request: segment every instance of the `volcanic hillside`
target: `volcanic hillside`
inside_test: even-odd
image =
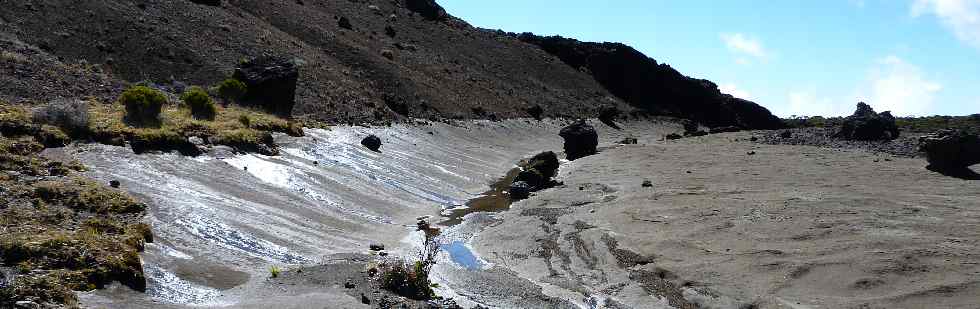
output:
[[[613,107],[624,115],[648,113],[692,118],[711,126],[738,126],[746,128],[773,128],[781,124],[763,107],[720,93],[712,82],[689,78],[625,45],[585,43],[559,38],[544,38],[478,29],[448,14],[434,2],[423,0],[374,1],[352,0],[344,1],[142,0],[64,1],[60,0],[10,0],[0,7],[0,98],[14,103],[41,102],[57,97],[93,97],[103,102],[112,102],[127,82],[150,81],[162,87],[173,85],[211,85],[228,77],[242,61],[265,55],[291,59],[301,67],[293,117],[331,122],[393,120],[408,118],[492,118],[527,117],[539,106],[545,116],[593,117]]]

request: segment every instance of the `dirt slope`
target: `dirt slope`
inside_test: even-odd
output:
[[[405,116],[481,118],[528,117],[527,108],[542,106],[545,116],[595,116],[600,109],[614,106],[627,113],[636,109],[626,103],[641,101],[622,92],[614,82],[582,71],[537,46],[507,35],[478,29],[448,15],[432,15],[430,1],[211,1],[115,0],[99,1],[7,0],[0,9],[0,41],[11,58],[26,58],[6,47],[14,43],[35,48],[46,65],[15,69],[9,61],[0,59],[5,76],[53,71],[57,68],[80,65],[122,81],[150,80],[162,85],[178,81],[190,84],[212,84],[230,75],[239,61],[266,54],[292,58],[301,65],[294,115],[328,121],[401,119]],[[711,125],[736,125],[763,127],[754,122],[740,120],[772,117],[765,109],[737,100],[730,103],[748,117],[716,120],[704,114],[727,114],[733,108],[719,109],[722,105],[687,102],[706,89],[688,87],[675,89],[688,94],[653,93],[647,95],[661,98],[656,105],[634,104],[639,108],[654,112],[670,111],[676,115],[710,121]],[[0,85],[0,98],[11,101],[46,100],[51,91]],[[623,85],[631,86],[657,81],[625,73]],[[69,88],[85,81],[53,77]],[[102,99],[111,99],[118,89],[107,93],[94,93]],[[67,92],[77,96],[94,95],[89,91]],[[715,90],[703,94],[714,98],[721,94]],[[342,27],[341,18],[349,21],[350,27]],[[691,106],[679,110],[664,106]]]

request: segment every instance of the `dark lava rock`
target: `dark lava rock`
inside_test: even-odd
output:
[[[788,130],[784,131],[779,134],[780,137],[785,139],[792,138],[793,136],[793,132]]]
[[[695,122],[690,120],[685,120],[681,123],[684,129],[685,134],[687,134],[690,132],[695,132],[700,130],[700,126]]]
[[[370,135],[366,137],[361,141],[361,145],[362,145],[369,149],[373,151],[378,152],[382,144],[381,139],[378,137],[374,135]]]
[[[534,118],[534,119],[539,120],[539,121],[543,119],[542,117],[544,112],[543,109],[540,105],[536,105],[527,109],[528,114]]]
[[[369,249],[372,251],[381,251],[385,250],[385,248],[384,244],[378,243],[373,243],[369,245]]]
[[[642,187],[653,187],[653,185],[652,181],[648,180],[644,180],[642,184]]]
[[[931,168],[948,171],[960,169],[964,169],[975,164],[980,164],[980,136],[959,130],[943,130],[935,133],[924,136],[920,138],[920,150],[926,153],[927,159]]]
[[[664,137],[668,140],[677,140],[682,138],[684,137],[679,134],[675,133],[672,133],[667,135]]]
[[[689,132],[685,132],[685,136],[694,137],[705,136],[709,134],[707,131],[701,130],[696,130],[698,131]]]
[[[523,182],[529,184],[533,190],[543,185],[546,179],[538,170],[529,168],[522,171],[515,177],[514,182]]]
[[[602,108],[599,112],[598,119],[603,123],[617,130],[622,130],[614,121],[620,116],[620,112],[617,108],[609,106],[611,107],[606,107]]]
[[[629,137],[631,138],[626,138],[619,142],[621,144],[637,144],[638,142],[639,141],[635,138]]]
[[[371,302],[369,298],[362,293],[361,296],[361,302],[364,304],[370,304]]]
[[[221,0],[189,0],[194,3],[212,6],[220,6],[221,4]]]
[[[877,113],[868,105],[861,101],[858,105],[854,114],[845,118],[839,130],[833,137],[849,140],[860,140],[864,141],[881,140],[892,140],[899,137],[900,132],[895,122],[895,118],[888,112]]]
[[[522,181],[516,181],[510,185],[508,191],[512,199],[518,200],[527,198],[533,190],[532,186],[526,182]]]
[[[384,30],[385,30],[385,34],[390,37],[395,37],[397,34],[397,30],[390,25],[387,25]]]
[[[352,282],[349,280],[347,280],[344,285],[345,288],[348,289],[352,289],[356,287],[356,285]]]
[[[747,155],[754,155],[757,153],[754,151],[751,151],[747,152]]]
[[[736,126],[724,126],[722,127],[718,127],[710,128],[709,131],[712,135],[713,134],[732,132],[737,132],[741,131],[741,128]]]
[[[110,183],[110,187],[115,188],[119,188],[121,185],[121,183],[117,180],[112,180],[108,183]]]
[[[528,169],[534,169],[540,172],[542,176],[549,179],[555,176],[558,168],[559,168],[559,161],[557,156],[558,155],[551,151],[547,151],[538,154],[531,158],[528,165]]]
[[[582,120],[576,122],[561,129],[559,134],[564,140],[564,149],[568,160],[574,160],[597,153],[596,148],[598,144],[598,135],[595,130],[594,127]]]
[[[638,108],[653,112],[666,112],[686,118],[693,119],[711,127],[722,126],[738,126],[751,129],[777,129],[785,127],[782,121],[765,108],[752,102],[721,93],[717,85],[707,80],[687,77],[668,65],[662,64],[631,47],[620,43],[603,43],[581,42],[577,40],[558,36],[539,36],[529,33],[511,35],[522,41],[539,46],[545,51],[555,56],[573,68],[579,68],[589,74],[612,94]]]
[[[427,19],[440,21],[446,19],[448,16],[444,8],[437,4],[435,0],[406,0],[406,7],[410,10],[415,12]]]
[[[753,142],[757,142],[759,139],[758,137],[754,136],[750,137],[749,140]]]
[[[235,71],[232,77],[246,84],[247,90],[242,100],[245,104],[259,105],[268,111],[281,116],[291,116],[292,111],[295,104],[296,87],[299,74],[298,66],[291,60],[270,56],[264,56],[242,63]]]
[[[340,17],[338,21],[338,26],[341,28],[351,30],[353,29],[352,25],[350,21],[347,17]]]

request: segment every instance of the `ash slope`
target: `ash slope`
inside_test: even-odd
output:
[[[602,108],[615,107],[624,111],[643,110],[697,119],[712,125],[739,125],[750,128],[766,128],[774,118],[768,111],[752,103],[724,96],[713,87],[690,86],[702,82],[687,78],[675,72],[667,79],[649,78],[617,63],[635,60],[657,63],[634,50],[626,55],[612,54],[609,63],[593,63],[585,73],[561,54],[505,34],[480,30],[450,16],[437,17],[415,13],[406,4],[428,1],[195,1],[221,3],[217,6],[184,1],[91,1],[15,0],[0,7],[0,31],[5,53],[15,43],[31,47],[30,52],[10,51],[3,67],[7,81],[0,88],[0,98],[15,101],[44,100],[51,96],[94,96],[110,102],[120,87],[90,91],[73,91],[79,78],[56,79],[42,91],[16,80],[51,80],[42,72],[73,66],[81,60],[98,66],[92,76],[111,75],[115,81],[151,80],[162,83],[174,80],[195,84],[212,84],[229,75],[240,60],[268,53],[297,59],[302,65],[294,115],[323,121],[357,121],[415,117],[504,118],[526,116],[528,107],[542,106],[545,116],[593,116]],[[637,97],[622,89],[658,89]],[[349,19],[352,29],[340,27],[341,17]],[[35,60],[41,64],[24,65],[16,59]],[[728,115],[737,110],[736,117],[720,118],[712,115]],[[622,80],[604,78],[608,75],[626,77]]]

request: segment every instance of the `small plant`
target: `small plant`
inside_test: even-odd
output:
[[[439,245],[436,239],[439,230],[432,228],[426,221],[419,221],[418,230],[422,231],[424,235],[423,243],[417,259],[413,261],[396,259],[384,261],[379,265],[380,275],[379,279],[381,287],[396,293],[402,296],[418,300],[428,300],[434,297],[433,285],[429,279],[431,268],[436,262],[436,256],[439,250]]]
[[[277,278],[281,274],[281,270],[279,267],[275,266],[271,266],[269,270],[270,272],[270,277],[273,278]]]
[[[200,87],[195,86],[189,88],[182,94],[181,99],[184,103],[185,106],[189,108],[193,117],[200,120],[214,120],[217,114],[217,110],[213,101],[206,91]]]
[[[134,86],[123,92],[118,101],[125,106],[126,112],[126,120],[132,124],[140,126],[146,126],[159,125],[160,121],[159,116],[163,106],[167,101],[166,96],[160,91],[144,86]]]
[[[249,116],[245,115],[241,115],[238,119],[241,124],[246,128],[250,128],[251,126],[251,120]]]
[[[245,94],[247,91],[247,86],[242,82],[236,79],[230,78],[223,81],[219,84],[217,88],[219,96],[227,102],[233,102],[237,103]]]

